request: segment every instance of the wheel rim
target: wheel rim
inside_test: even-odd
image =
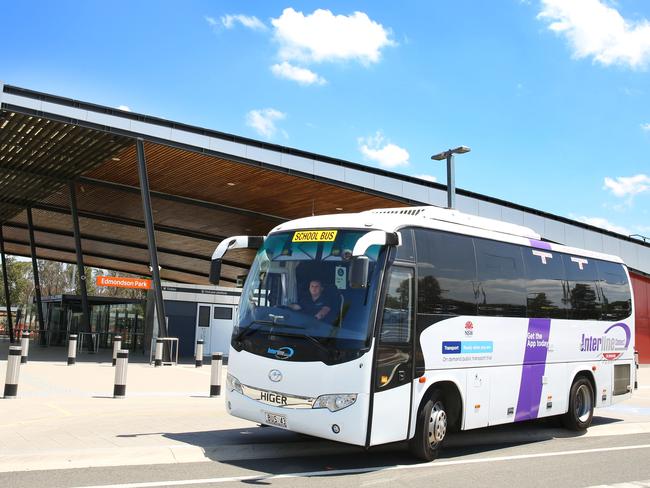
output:
[[[587,421],[591,413],[592,405],[592,400],[590,391],[588,387],[583,384],[577,389],[576,393],[575,410],[575,414],[579,421],[583,423]]]
[[[441,402],[436,402],[432,409],[428,427],[428,437],[430,445],[433,447],[437,446],[445,438],[447,427],[447,415]]]

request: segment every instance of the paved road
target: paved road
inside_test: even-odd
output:
[[[309,483],[310,488],[372,486],[407,486],[411,488],[435,486],[453,487],[506,486],[555,487],[587,487],[637,481],[650,482],[650,433],[635,435],[578,437],[512,444],[497,444],[477,446],[459,445],[447,449],[442,458],[432,463],[417,464],[397,445],[365,452],[360,449],[346,449],[344,454],[320,454],[317,449],[307,456],[170,464],[3,473],[0,478],[5,486],[18,488],[37,487],[96,487],[109,485],[134,488],[177,486],[220,486],[227,487],[250,484],[284,487],[301,487]],[[276,432],[279,440],[277,448],[281,450],[286,442],[283,432],[275,431],[266,440],[271,443]],[[321,444],[319,440],[311,440],[315,444]]]

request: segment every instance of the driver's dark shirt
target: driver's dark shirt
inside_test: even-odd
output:
[[[326,319],[331,314],[334,309],[333,303],[333,299],[324,292],[315,300],[313,300],[310,294],[308,294],[300,299],[298,303],[300,306],[303,313],[313,316],[315,316],[322,308],[326,306],[330,308],[330,312],[322,319]]]

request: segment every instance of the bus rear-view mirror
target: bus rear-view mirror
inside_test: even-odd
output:
[[[214,285],[218,285],[220,281],[221,259],[212,259],[211,264],[209,275],[209,282]]]
[[[356,256],[352,258],[350,269],[350,284],[351,288],[364,288],[367,286],[369,269],[369,258],[366,256]]]

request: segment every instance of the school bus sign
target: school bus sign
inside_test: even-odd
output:
[[[148,279],[121,277],[97,276],[96,279],[96,285],[101,286],[125,288],[136,289],[152,289],[152,280]]]

